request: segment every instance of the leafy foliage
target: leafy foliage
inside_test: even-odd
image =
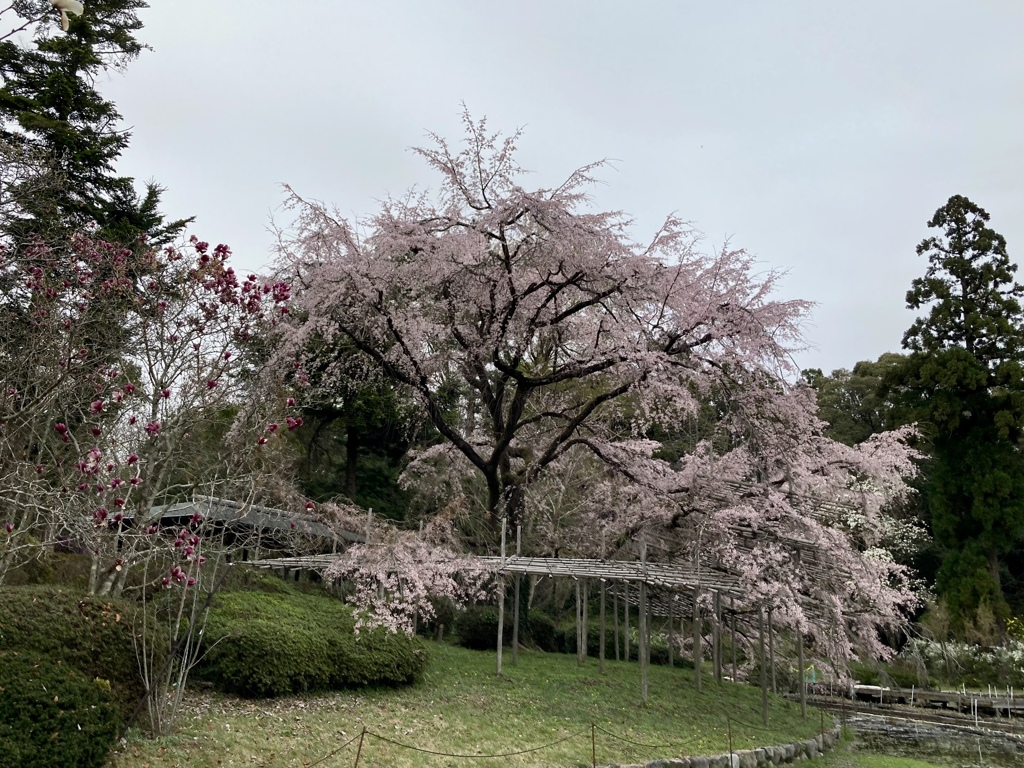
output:
[[[0,649],[0,750],[0,765],[24,768],[102,768],[115,741],[121,718],[102,679],[93,680],[62,660],[31,651]]]
[[[54,587],[21,587],[16,588],[0,588],[0,649],[35,652],[46,655],[50,660],[78,669],[89,678],[98,678],[109,681],[113,701],[127,717],[145,692],[139,671],[134,640],[139,605],[125,601],[99,598]]]
[[[918,416],[931,443],[934,460],[926,490],[934,537],[943,554],[935,585],[941,598],[949,605],[955,624],[962,627],[987,602],[1001,620],[1010,614],[1003,589],[1006,555],[1021,544],[1024,533],[1024,463],[1019,449],[1024,423],[1024,313],[1020,301],[1024,288],[1012,280],[1017,267],[1009,259],[1004,238],[986,225],[990,215],[965,197],[953,195],[928,223],[942,233],[924,239],[916,251],[930,262],[924,276],[915,280],[907,294],[908,308],[928,311],[914,322],[904,336],[904,346],[913,352],[904,364],[890,376],[894,385],[916,400]]]
[[[377,629],[355,632],[355,620],[352,609],[336,598],[307,594],[271,594],[263,592],[227,592],[219,595],[210,614],[205,635],[207,654],[200,674],[223,690],[251,697],[268,697],[315,690],[373,685],[395,685],[408,683],[422,673],[427,663],[426,651],[418,639]]]

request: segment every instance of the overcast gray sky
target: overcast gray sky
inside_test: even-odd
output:
[[[896,350],[912,316],[904,308],[904,293],[926,264],[913,253],[933,212],[953,194],[964,194],[988,210],[1018,263],[1024,249],[1024,1],[938,0],[739,2],[527,0],[512,3],[460,0],[293,0],[150,0],[141,37],[154,48],[102,86],[134,133],[120,171],[168,186],[164,207],[171,216],[198,215],[194,231],[204,239],[231,244],[241,269],[257,269],[272,260],[268,221],[282,200],[280,182],[358,216],[372,212],[381,196],[437,181],[407,147],[424,144],[427,130],[458,140],[461,103],[505,132],[525,127],[519,162],[536,173],[536,186],[551,186],[584,162],[614,158],[594,196],[598,206],[632,213],[643,241],[670,211],[695,223],[713,247],[725,239],[756,254],[765,267],[789,270],[780,294],[818,302],[799,364],[829,370]]]

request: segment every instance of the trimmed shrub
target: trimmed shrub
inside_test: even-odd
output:
[[[126,718],[144,694],[133,638],[133,622],[141,609],[136,603],[97,597],[53,587],[0,588],[0,649],[23,650],[42,654],[56,662],[72,666],[91,679],[97,678],[109,681],[114,700]],[[163,634],[150,622],[151,640],[156,637],[156,648],[167,648]]]
[[[552,618],[542,613],[534,612],[530,614],[528,623],[530,639],[538,649],[547,652],[557,652],[556,637],[556,624]]]
[[[316,690],[374,685],[396,685],[411,682],[425,669],[428,657],[420,640],[400,634],[391,634],[382,629],[356,631],[353,610],[338,599],[312,594],[276,594],[256,592],[226,592],[218,595],[211,610],[204,635],[206,655],[198,674],[222,690],[249,697],[269,697]]]
[[[498,628],[498,612],[496,607],[492,606],[477,605],[468,607],[457,616],[455,624],[458,644],[463,647],[475,650],[495,650]],[[503,629],[503,645],[510,645],[512,637],[512,624],[511,617],[506,613]]]
[[[102,768],[115,741],[121,716],[110,695],[106,680],[92,680],[62,661],[35,653],[0,649],[0,752],[0,766],[26,768]]]

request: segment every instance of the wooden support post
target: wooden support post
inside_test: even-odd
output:
[[[776,679],[776,667],[774,649],[773,609],[769,606],[768,611],[768,631],[769,653],[772,693],[778,694]]]
[[[615,657],[616,661],[620,661],[620,636],[618,602],[618,589],[613,594],[613,623],[614,645]]]
[[[600,614],[599,618],[600,626],[599,657],[599,672],[605,675],[606,643],[606,581],[602,578],[600,584]]]
[[[497,674],[500,676],[503,672],[502,667],[504,616],[504,577],[499,575],[497,578],[498,584],[498,619],[497,642]]]
[[[584,663],[588,656],[589,630],[589,579],[582,579],[582,594],[583,596],[582,609],[581,652]]]
[[[647,584],[642,581],[639,587],[638,634],[638,658],[641,670],[641,700],[646,704],[648,697],[647,641]]]
[[[765,627],[764,612],[763,608],[759,606],[758,610],[759,632],[759,649],[761,673],[762,703],[762,718],[764,727],[768,727],[769,723],[768,693],[767,670],[767,661],[765,651]]]
[[[805,670],[804,653],[804,646],[802,630],[797,627],[796,634],[796,639],[798,654],[799,677],[801,714],[802,718],[806,719],[807,711]]]
[[[713,646],[712,650],[713,656],[713,667],[714,677],[717,684],[721,685],[722,681],[721,635],[720,627],[721,609],[721,601],[719,592],[715,591],[713,595],[713,626],[712,630],[713,636]]]
[[[498,582],[498,619],[497,642],[497,674],[502,676],[504,613],[505,591],[504,575],[499,575],[497,580]],[[501,543],[501,559],[503,565],[505,560],[505,550],[507,518],[502,518]]]
[[[674,603],[675,593],[669,593],[668,599],[668,662],[671,669],[674,665]]]
[[[576,625],[576,649],[577,665],[583,665],[581,630],[582,624],[581,584],[578,579],[575,582],[576,613],[575,611]]]
[[[515,577],[514,605],[513,620],[512,655],[512,665],[517,667],[518,661],[520,618],[521,585],[522,574],[517,573]],[[516,541],[516,556],[518,557],[521,553],[521,538],[522,526],[517,524]]]
[[[699,587],[695,587],[693,594],[693,657],[695,688],[700,693],[702,689],[702,680],[701,671],[703,657],[702,640],[702,632],[699,603],[699,596],[700,592]]]
[[[737,656],[736,633],[736,618],[734,598],[730,596],[731,632],[731,651],[732,673],[732,678],[733,682],[737,682]]]
[[[626,598],[623,602],[623,643],[626,653],[625,657],[628,663],[630,659],[630,582],[624,582],[626,589]]]

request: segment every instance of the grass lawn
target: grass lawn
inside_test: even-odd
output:
[[[937,764],[904,757],[892,757],[856,752],[851,749],[849,743],[844,743],[835,751],[819,759],[803,763],[808,768],[948,768]]]
[[[573,656],[522,651],[518,667],[512,667],[507,653],[505,675],[496,677],[494,653],[474,652],[450,646],[430,644],[431,662],[423,681],[407,688],[363,690],[269,700],[246,700],[205,692],[191,692],[178,735],[151,741],[135,734],[111,762],[117,768],[220,768],[224,766],[311,766],[351,739],[357,740],[320,764],[327,766],[353,765],[359,734],[367,728],[362,750],[360,765],[397,767],[474,765],[483,767],[591,765],[591,723],[596,727],[596,756],[599,764],[635,762],[688,754],[715,754],[728,751],[727,716],[731,718],[735,749],[812,737],[820,728],[819,714],[812,710],[803,721],[797,705],[771,696],[771,729],[761,728],[761,693],[756,687],[726,683],[719,687],[705,674],[703,694],[696,694],[691,670],[651,666],[648,705],[641,704],[638,665],[608,661],[606,676],[599,675],[595,658],[580,669]],[[437,752],[469,754],[514,752],[565,740],[553,746],[521,755],[470,761],[418,752],[384,741],[380,737]],[[864,763],[869,768],[928,768],[924,763]]]

